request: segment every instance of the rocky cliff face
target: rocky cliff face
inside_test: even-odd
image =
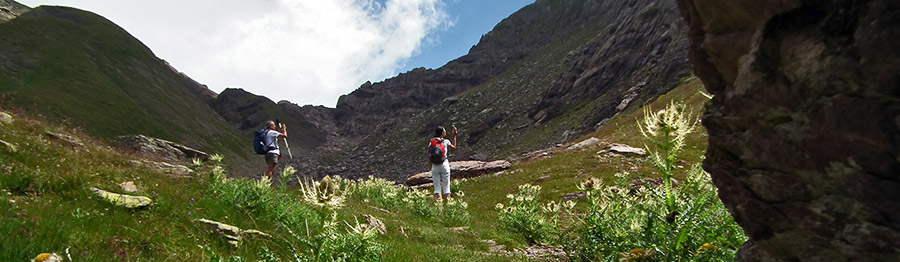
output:
[[[452,61],[438,69],[429,69],[419,68],[378,83],[365,83],[352,93],[340,97],[334,115],[343,136],[353,136],[378,130],[382,131],[431,106],[447,97],[454,95],[483,83],[501,73],[541,48],[591,21],[598,15],[602,13],[600,1],[581,1],[539,1],[522,9],[501,22],[464,56]]]
[[[711,173],[723,201],[751,238],[740,250],[739,261],[896,261],[900,255],[900,131],[900,54],[896,41],[900,36],[900,2],[893,0],[843,1],[734,1],[678,0],[683,16],[690,23],[691,57],[697,74],[715,96],[709,103],[702,122],[709,132],[709,149],[703,167]]]

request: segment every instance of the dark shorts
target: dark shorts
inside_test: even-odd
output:
[[[278,160],[280,156],[278,154],[268,153],[265,156],[266,163],[269,164],[278,164]]]

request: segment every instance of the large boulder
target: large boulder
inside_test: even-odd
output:
[[[900,35],[900,0],[840,1],[756,0],[677,0],[690,29],[690,56],[696,73],[715,97],[708,103],[702,122],[709,134],[709,146],[703,166],[711,175],[723,202],[751,239],[740,248],[738,260],[750,261],[896,261],[900,254],[900,135],[900,50],[897,45]]]
[[[204,161],[208,161],[210,157],[207,153],[188,147],[184,145],[161,139],[149,137],[142,135],[132,135],[128,136],[120,136],[113,139],[111,145],[124,152],[135,154],[141,157],[172,163],[189,163],[194,159],[200,159]]]
[[[498,160],[496,161],[487,162],[481,161],[458,161],[450,162],[451,172],[451,178],[468,178],[477,177],[489,173],[493,173],[508,169],[511,165],[509,161],[503,160]],[[415,186],[430,183],[432,182],[431,173],[430,171],[416,174],[410,177],[406,181],[406,185],[411,186]]]

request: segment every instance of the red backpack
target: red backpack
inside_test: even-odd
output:
[[[447,154],[444,143],[444,139],[438,138],[434,138],[430,140],[430,143],[427,149],[427,152],[429,160],[432,164],[437,164],[439,165],[444,163],[447,159]]]

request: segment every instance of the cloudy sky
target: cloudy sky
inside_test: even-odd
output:
[[[213,0],[176,1],[172,0],[140,1],[107,0],[17,0],[27,6],[50,5],[72,6],[99,14],[124,28],[176,68],[219,93],[227,87],[241,88],[277,101],[286,100],[302,105],[309,104],[333,107],[339,96],[350,92],[366,81],[377,82],[417,67],[436,68],[462,55],[498,22],[534,0],[260,0],[253,1]]]

